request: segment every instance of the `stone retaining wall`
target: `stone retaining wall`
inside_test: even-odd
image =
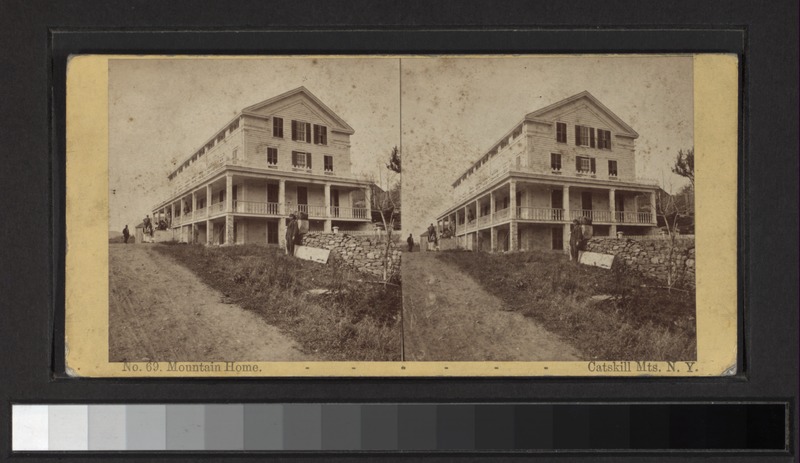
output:
[[[303,245],[331,250],[331,255],[340,260],[346,265],[369,274],[382,277],[383,273],[383,256],[386,244],[385,240],[378,237],[355,236],[339,233],[310,233],[303,236]],[[389,250],[390,254],[388,273],[399,275],[400,271],[401,252],[392,241]]]
[[[670,248],[672,244],[671,240],[638,240],[622,238],[594,237],[587,244],[587,251],[616,255],[614,265],[624,265],[631,269],[644,275],[666,283],[668,279]],[[695,239],[675,239],[672,259],[675,279],[677,287],[686,286],[694,288],[696,284],[695,277],[696,266],[695,253]]]

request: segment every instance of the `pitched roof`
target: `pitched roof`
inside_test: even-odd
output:
[[[547,113],[565,105],[581,99],[586,99],[603,111],[604,114],[609,117],[623,128],[624,134],[634,138],[638,138],[639,134],[625,122],[604,105],[588,91],[584,91],[527,114],[525,117],[526,120],[536,120]]]
[[[340,125],[341,131],[350,134],[354,134],[354,129],[342,119],[332,110],[307,89],[303,85],[294,89],[250,106],[243,109],[242,113],[250,113],[289,97],[302,93],[323,109],[327,115],[333,119],[336,123]]]

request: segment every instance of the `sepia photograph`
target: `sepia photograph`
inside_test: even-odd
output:
[[[66,364],[68,373],[77,376],[572,376],[723,375],[737,372],[736,237],[737,57],[721,55],[482,55],[380,56],[85,56],[72,58],[68,71],[67,148]]]
[[[696,360],[695,242],[694,235],[693,58],[689,56],[589,56],[412,58],[402,61],[402,134],[404,161],[404,225],[420,252],[412,252],[403,258],[405,359],[420,361],[560,361]]]
[[[402,298],[399,274],[400,250],[394,245],[400,235],[399,87],[397,59],[292,59],[226,60],[115,59],[109,61],[109,361],[116,362],[400,360]]]

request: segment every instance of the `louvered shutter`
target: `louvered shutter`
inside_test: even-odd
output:
[[[575,167],[576,171],[580,171],[581,170],[580,161],[580,157],[576,157],[575,161]]]
[[[594,148],[596,147],[595,134],[595,130],[594,128],[590,128],[589,130],[590,138],[590,145],[593,149]]]
[[[292,120],[292,140],[295,141],[297,140],[297,121]]]
[[[312,157],[311,153],[306,153],[306,167],[307,169],[311,169],[312,167]]]
[[[312,134],[311,131],[311,124],[309,123],[305,123],[305,141],[309,143],[311,143]]]
[[[591,172],[594,173],[596,172],[596,165],[595,158],[591,158],[590,163],[591,161]]]
[[[575,128],[575,144],[576,146],[580,146],[581,144],[581,133],[580,126],[576,125]]]

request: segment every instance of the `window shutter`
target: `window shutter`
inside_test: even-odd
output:
[[[596,165],[595,158],[591,158],[591,172],[594,173],[596,172]]]
[[[291,127],[292,133],[292,139],[293,141],[297,140],[297,121],[293,120],[292,121],[292,129]]]
[[[580,157],[576,157],[575,161],[575,167],[576,171],[580,171],[581,170],[580,161]]]
[[[311,124],[309,123],[305,123],[305,141],[309,143],[311,142],[311,136],[312,138],[311,129]]]
[[[315,144],[319,144],[320,126],[319,126],[315,124],[313,127],[313,143]]]
[[[580,126],[576,125],[575,128],[575,144],[576,146],[580,146],[581,144],[581,139]]]
[[[590,128],[589,130],[590,136],[590,145],[593,149],[594,148],[596,147],[595,136],[595,130],[594,128]]]
[[[306,153],[306,165],[307,169],[311,169],[312,167],[312,157],[311,153]]]

